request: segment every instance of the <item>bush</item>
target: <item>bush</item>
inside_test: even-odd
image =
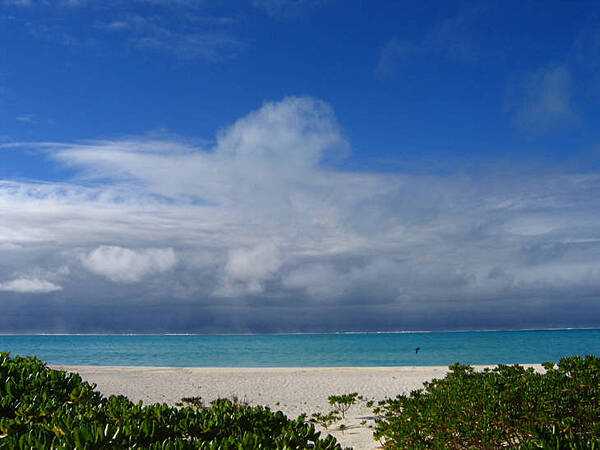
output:
[[[352,406],[357,403],[358,400],[362,400],[362,397],[358,393],[354,392],[354,393],[338,395],[332,395],[328,397],[328,402],[334,409],[335,414],[340,415],[342,419],[345,419],[345,415]]]
[[[351,407],[357,403],[357,401],[363,399],[358,393],[354,392],[354,393],[335,395],[330,395],[328,398],[328,402],[333,409],[327,413],[312,413],[310,420],[312,422],[320,425],[327,430],[332,424],[337,422],[346,418],[346,414]],[[346,425],[342,423],[339,425],[338,429],[342,431],[346,429]]]
[[[290,421],[282,412],[274,412],[265,407],[244,405],[227,399],[218,400],[205,407],[199,401],[188,407],[175,408],[164,404],[145,405],[133,403],[123,396],[104,397],[96,391],[94,386],[82,381],[79,375],[50,369],[37,358],[9,357],[8,353],[0,353],[0,447],[14,449],[97,449],[130,448],[165,449],[303,449],[333,450],[341,448],[333,437],[322,438],[313,425],[306,422],[303,416]]]
[[[387,449],[496,449],[507,448],[530,449],[600,449],[600,357],[589,356],[564,358],[557,364],[544,363],[545,373],[539,373],[530,368],[503,365],[478,372],[471,367],[457,364],[450,366],[450,371],[444,379],[435,379],[419,390],[381,402],[375,413],[381,414],[376,423],[375,436]]]

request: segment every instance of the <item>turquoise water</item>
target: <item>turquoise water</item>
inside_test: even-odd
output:
[[[445,365],[457,362],[472,364],[521,363],[539,363],[574,354],[600,354],[600,330],[553,330],[549,331],[493,331],[357,334],[233,335],[222,336],[194,335],[70,335],[0,336],[0,350],[22,355],[36,355],[50,363],[59,364],[194,367],[261,367]],[[415,353],[415,347],[420,347],[419,354]]]

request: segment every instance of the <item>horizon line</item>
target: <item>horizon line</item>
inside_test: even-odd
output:
[[[340,335],[389,334],[417,334],[440,333],[465,333],[474,332],[478,333],[493,332],[524,332],[547,331],[599,331],[600,327],[568,327],[546,328],[510,328],[488,329],[432,330],[410,330],[388,331],[347,331],[325,332],[300,332],[246,333],[178,333],[171,332],[159,333],[140,333],[132,332],[110,333],[11,333],[0,332],[0,336],[108,336],[283,336],[306,335]]]

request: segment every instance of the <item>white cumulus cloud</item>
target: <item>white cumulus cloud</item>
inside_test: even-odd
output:
[[[278,248],[273,243],[266,243],[252,248],[248,248],[236,249],[229,252],[228,259],[225,269],[225,274],[226,278],[224,288],[220,293],[224,295],[234,295],[246,292],[254,294],[262,292],[264,288],[263,283],[276,273],[281,266],[282,262],[282,257]]]
[[[177,259],[174,251],[170,248],[164,249],[154,248],[135,250],[117,246],[100,246],[88,254],[82,257],[82,263],[88,270],[98,275],[105,277],[114,282],[125,283],[132,283],[140,281],[145,276],[151,274],[164,272],[174,267]]]
[[[48,281],[36,278],[18,278],[13,280],[2,283],[0,283],[0,291],[19,293],[40,294],[53,292],[62,290],[62,287]]]

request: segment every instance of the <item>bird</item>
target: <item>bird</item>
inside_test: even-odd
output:
[[[416,347],[418,348],[415,348],[415,354],[418,354],[419,350],[420,352],[420,347]]]

